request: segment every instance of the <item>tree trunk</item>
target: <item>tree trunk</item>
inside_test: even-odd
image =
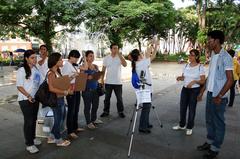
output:
[[[142,48],[140,39],[137,39],[139,50],[141,52],[142,52]]]
[[[50,23],[51,14],[52,13],[48,12],[46,18],[44,32],[44,37],[42,39],[47,47],[49,54],[51,54],[53,50],[52,45],[52,39],[53,35],[51,35],[51,29],[52,31],[51,26],[51,21]]]

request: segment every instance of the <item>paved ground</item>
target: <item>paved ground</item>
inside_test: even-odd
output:
[[[72,142],[71,146],[64,148],[59,148],[54,145],[46,144],[46,140],[42,139],[43,143],[40,147],[40,152],[35,155],[29,155],[25,150],[22,128],[23,122],[23,118],[16,100],[16,89],[14,85],[4,86],[0,86],[0,135],[1,139],[0,146],[0,159],[79,159],[120,159],[127,158],[127,153],[130,136],[126,136],[130,119],[134,108],[135,96],[132,88],[127,80],[123,86],[123,96],[127,118],[123,119],[117,118],[116,107],[116,100],[114,96],[111,105],[111,117],[102,119],[105,123],[96,130],[92,131],[87,130],[79,135],[79,139]],[[163,125],[163,129],[159,126],[157,120],[152,110],[150,118],[154,127],[151,134],[147,135],[143,135],[135,132],[131,158],[136,159],[201,159],[203,153],[196,151],[196,146],[203,143],[205,140],[206,133],[204,116],[205,114],[205,101],[198,103],[195,125],[192,136],[186,136],[184,131],[177,132],[170,129],[172,126],[178,123],[179,115],[179,94],[181,89],[180,84],[176,84],[174,78],[181,72],[182,66],[175,64],[153,64],[152,71],[154,74],[154,90],[153,103],[156,107],[156,111]],[[240,153],[239,149],[240,145],[240,109],[239,111],[240,99],[237,94],[234,108],[226,108],[226,117],[227,129],[225,139],[219,159],[239,159]],[[83,108],[83,104],[81,101],[81,112],[79,115],[80,124],[84,127]],[[103,103],[103,97],[101,97],[100,106],[98,113],[102,113]]]

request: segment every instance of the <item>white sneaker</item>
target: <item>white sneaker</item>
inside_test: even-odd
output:
[[[96,124],[103,124],[103,121],[99,119],[97,119],[93,122]]]
[[[175,130],[185,130],[187,128],[185,127],[186,126],[182,127],[178,125],[177,126],[173,126],[172,129]]]
[[[36,145],[37,146],[42,144],[41,140],[38,139],[34,139],[34,145]]]
[[[28,146],[27,145],[26,150],[29,151],[29,153],[33,154],[39,152],[39,149],[34,145],[30,146]]]
[[[186,131],[186,135],[188,135],[188,136],[192,135],[192,129],[187,129]]]

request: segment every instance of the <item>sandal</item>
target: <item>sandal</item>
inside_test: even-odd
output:
[[[76,132],[82,132],[86,130],[82,128],[78,128],[77,127]]]
[[[69,137],[72,139],[77,139],[78,137],[75,133],[71,133],[70,135],[69,133]]]
[[[96,129],[96,126],[92,123],[91,123],[87,125],[87,128],[91,130]]]
[[[60,142],[56,144],[56,146],[63,147],[69,146],[71,142],[67,140],[61,140]]]
[[[56,143],[56,140],[54,138],[50,137],[48,137],[47,143],[50,144]]]

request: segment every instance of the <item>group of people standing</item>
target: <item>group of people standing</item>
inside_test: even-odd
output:
[[[39,150],[36,146],[41,144],[41,141],[35,138],[36,124],[39,106],[39,102],[34,99],[34,96],[36,92],[36,84],[38,88],[45,79],[48,83],[49,91],[57,95],[57,105],[51,108],[53,112],[54,122],[51,132],[46,143],[54,143],[58,146],[69,146],[71,141],[62,139],[61,131],[64,127],[64,120],[66,115],[66,126],[69,139],[74,139],[78,138],[77,133],[86,130],[83,128],[79,128],[78,119],[81,95],[82,96],[84,105],[84,114],[86,122],[86,128],[91,129],[97,129],[97,124],[104,123],[96,117],[99,104],[99,95],[97,89],[99,84],[98,80],[93,78],[95,73],[100,71],[97,65],[93,64],[94,60],[94,52],[91,50],[87,50],[83,56],[82,64],[78,64],[81,55],[78,50],[71,50],[68,55],[68,59],[64,64],[61,53],[52,53],[49,57],[46,45],[41,45],[39,49],[40,54],[38,57],[33,50],[27,50],[24,54],[24,61],[23,66],[18,69],[17,74],[17,80],[16,84],[18,91],[18,101],[24,116],[24,132],[26,148],[30,153],[37,153]],[[109,115],[110,109],[110,101],[112,92],[113,90],[117,98],[117,108],[120,119],[125,117],[122,97],[121,66],[127,66],[127,63],[123,56],[119,53],[119,49],[117,44],[112,44],[110,47],[111,54],[105,57],[103,61],[102,76],[99,83],[105,84],[105,92],[104,109],[101,117],[105,117]],[[66,90],[60,90],[53,85],[55,79],[64,75],[68,75],[70,78],[70,88]],[[75,80],[80,72],[87,74],[87,81],[85,90],[81,92],[79,91],[75,91]],[[106,73],[105,83],[104,81],[105,71]],[[67,113],[65,108],[67,105]],[[42,107],[47,107],[43,105]]]
[[[99,82],[105,85],[105,96],[103,113],[99,117],[107,117],[110,113],[110,101],[113,90],[117,99],[117,110],[120,118],[125,118],[122,95],[121,66],[126,67],[127,63],[124,57],[120,53],[117,43],[110,46],[111,55],[106,56],[103,60],[102,75],[99,81],[93,78],[94,74],[100,71],[97,65],[93,64],[94,60],[94,52],[90,50],[86,51],[84,57],[83,64],[77,65],[81,54],[76,50],[71,50],[64,65],[61,53],[53,53],[48,56],[46,45],[40,45],[40,56],[37,60],[34,50],[27,50],[24,54],[24,62],[23,67],[19,68],[17,75],[18,100],[24,117],[24,134],[26,142],[26,149],[31,153],[35,153],[39,151],[36,146],[42,143],[35,138],[36,123],[39,104],[34,98],[33,87],[36,79],[40,85],[44,80],[47,80],[50,91],[57,94],[58,98],[58,105],[52,108],[54,116],[54,124],[47,142],[54,143],[58,146],[69,146],[71,141],[63,139],[60,132],[65,116],[67,116],[67,132],[70,138],[75,139],[79,137],[77,133],[85,130],[79,127],[78,118],[81,94],[84,102],[84,114],[86,121],[86,127],[89,129],[96,129],[98,124],[103,122],[97,118],[97,112],[99,104],[99,96],[97,90]],[[175,130],[183,130],[187,129],[186,135],[191,135],[193,132],[194,122],[196,111],[197,101],[202,99],[203,93],[207,88],[206,115],[207,139],[205,143],[196,148],[201,151],[208,150],[204,157],[210,159],[217,156],[223,142],[225,131],[224,112],[228,102],[227,97],[227,92],[231,87],[231,94],[229,106],[233,105],[233,89],[237,80],[239,80],[240,72],[235,72],[233,80],[233,72],[236,68],[232,58],[229,53],[222,48],[224,41],[224,35],[222,31],[216,30],[208,33],[208,47],[212,50],[211,61],[209,67],[208,77],[206,79],[204,67],[200,63],[200,54],[198,50],[192,49],[189,55],[189,63],[184,66],[182,75],[177,77],[177,81],[185,81],[181,92],[180,105],[180,123],[172,128]],[[132,50],[127,58],[131,61],[132,71],[136,72],[138,76],[143,72],[147,83],[146,88],[152,90],[152,79],[149,69],[151,62],[155,57],[158,49],[158,41],[154,41],[147,48],[145,55],[137,49]],[[143,103],[139,126],[139,132],[147,134],[151,133],[152,124],[149,121],[149,116],[151,103]],[[71,87],[66,90],[61,90],[54,87],[53,83],[54,79],[67,74],[71,80]],[[75,79],[82,72],[88,74],[86,88],[83,92],[74,90],[75,83]],[[66,98],[68,110],[66,114],[65,102],[64,96]],[[186,119],[188,109],[188,121]],[[106,73],[106,79],[104,79]]]
[[[234,102],[235,92],[235,87],[236,83],[240,76],[240,65],[237,61],[237,58],[233,50],[226,51],[222,46],[224,42],[225,37],[223,31],[215,30],[208,33],[208,37],[207,44],[211,51],[211,60],[209,65],[209,69],[207,79],[205,76],[205,71],[203,65],[200,64],[200,54],[198,50],[194,49],[191,50],[189,56],[189,63],[184,66],[182,75],[176,78],[179,81],[185,81],[181,92],[180,101],[180,121],[178,125],[172,127],[173,130],[186,130],[186,135],[192,135],[193,131],[197,102],[201,100],[203,95],[204,91],[207,90],[206,106],[206,114],[205,114],[207,133],[207,139],[205,143],[196,148],[200,151],[208,151],[204,154],[204,158],[208,159],[212,159],[216,157],[220,150],[222,144],[224,140],[225,130],[225,121],[224,114],[227,106],[232,107]],[[230,97],[228,101],[227,93],[230,89]],[[187,111],[188,109],[188,119],[186,122]]]

